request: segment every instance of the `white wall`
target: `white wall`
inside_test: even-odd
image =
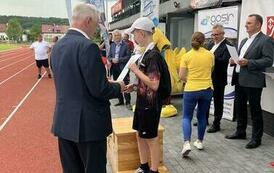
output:
[[[262,32],[266,33],[266,29],[267,25],[266,18],[268,16],[274,16],[274,9],[273,11],[274,4],[274,0],[264,0],[258,1],[252,0],[242,0],[241,18],[240,23],[239,36],[239,40],[240,42],[243,38],[247,37],[247,35],[245,27],[245,23],[248,16],[249,15],[254,13],[259,14],[263,17],[264,23],[262,27]],[[262,109],[271,113],[274,113],[274,101],[273,103],[274,95],[274,80],[267,76],[266,77],[266,83],[267,87],[263,89],[261,104],[262,102]]]

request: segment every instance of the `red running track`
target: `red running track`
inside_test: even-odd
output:
[[[58,153],[57,140],[50,132],[55,99],[53,80],[43,76],[42,80],[37,80],[37,72],[33,56],[34,55],[24,55],[29,58],[19,63],[21,65],[12,65],[4,69],[0,70],[0,141],[0,173],[57,173],[61,172],[61,168]],[[24,54],[30,50],[28,49],[18,49],[17,54],[13,52],[12,56],[16,56],[20,59],[15,58],[9,63],[14,63],[14,60],[22,59]],[[1,52],[1,59],[5,58],[11,58],[11,52],[7,52],[7,55]],[[9,79],[1,85],[1,81],[8,78]]]

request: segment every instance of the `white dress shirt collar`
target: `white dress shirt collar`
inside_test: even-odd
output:
[[[214,42],[215,45],[219,45],[226,39],[224,38],[218,43]]]
[[[250,38],[253,39],[262,31],[260,31],[248,37],[250,40]]]
[[[216,45],[216,42],[214,42],[214,46],[211,48],[210,52],[213,53],[216,51],[216,50],[225,39],[224,37],[223,40],[222,40],[218,43]]]
[[[88,39],[90,39],[90,37],[83,31],[77,28],[72,27],[68,29],[70,30],[74,30],[79,32],[83,35]]]

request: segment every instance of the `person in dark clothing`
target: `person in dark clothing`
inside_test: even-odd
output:
[[[113,75],[113,79],[116,80],[118,80],[117,79],[125,66],[130,58],[130,52],[128,46],[128,44],[122,40],[121,32],[119,30],[115,30],[114,32],[113,30],[114,42],[111,44],[110,49],[108,60],[111,64],[111,70]],[[118,98],[119,101],[115,106],[125,105],[123,104],[126,103],[126,107],[129,109],[131,109],[131,97],[129,93],[121,93]],[[126,85],[129,84],[130,80],[130,78],[129,73],[128,73],[124,80],[124,81]],[[125,97],[125,101],[124,103],[124,99]]]
[[[209,50],[213,53],[214,53],[215,58],[215,62],[214,69],[212,73],[212,79],[214,91],[213,90],[214,108],[214,120],[212,126],[206,131],[209,133],[214,133],[218,131],[220,131],[220,122],[222,118],[223,114],[224,95],[225,87],[227,84],[227,69],[230,57],[226,44],[230,45],[230,44],[226,39],[224,36],[224,27],[218,24],[213,27],[212,32],[212,36],[214,43],[208,45],[208,50]]]
[[[52,133],[58,137],[59,153],[62,166],[64,173],[106,173],[106,165],[107,161],[106,156],[107,147],[106,140],[107,136],[112,133],[112,126],[109,99],[117,97],[124,89],[124,82],[111,83],[107,80],[105,68],[101,60],[98,46],[89,39],[95,33],[98,22],[98,13],[93,5],[85,4],[80,4],[75,7],[73,11],[71,27],[63,38],[58,41],[53,48],[51,56],[52,68],[56,92],[56,102],[53,120]]]
[[[134,35],[135,42],[142,47],[146,48],[144,53],[142,57],[138,60],[138,66],[134,63],[129,64],[129,69],[135,74],[138,79],[138,84],[131,84],[126,87],[126,92],[132,92],[133,90],[137,91],[137,96],[135,112],[134,111],[133,129],[137,130],[137,138],[140,160],[141,165],[136,171],[136,173],[158,173],[158,169],[160,161],[160,147],[158,135],[158,127],[159,123],[162,104],[159,91],[158,91],[160,80],[161,73],[160,72],[160,63],[163,59],[159,51],[156,46],[153,42],[152,37],[152,30],[154,26],[152,21],[146,17],[141,17],[134,22],[131,27],[125,33],[133,33]],[[151,163],[150,168],[148,163],[150,157]]]
[[[250,37],[243,39],[239,47],[239,59],[236,66],[235,73],[238,73],[238,90],[235,97],[236,109],[237,125],[236,132],[230,135],[225,136],[228,139],[246,139],[247,117],[247,101],[249,102],[252,124],[252,134],[251,141],[244,148],[251,149],[256,148],[261,145],[261,141],[263,134],[263,121],[261,105],[261,96],[263,88],[266,86],[265,77],[264,73],[266,68],[272,66],[273,62],[273,44],[272,39],[261,32],[261,28],[263,23],[263,20],[261,16],[257,14],[252,14],[248,16],[245,27],[247,32]]]

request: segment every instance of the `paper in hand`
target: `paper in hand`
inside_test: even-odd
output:
[[[239,72],[240,70],[240,65],[238,64],[239,58],[238,52],[237,51],[235,47],[233,46],[231,46],[227,44],[226,45],[231,57],[237,65],[236,66],[236,70],[235,68],[236,72]]]
[[[131,57],[120,74],[116,81],[123,81],[127,74],[129,70],[128,67],[130,63],[134,63],[143,55],[139,54],[138,54],[131,56]]]
[[[235,47],[233,46],[231,46],[227,44],[226,45],[231,57],[234,61],[236,64],[239,60],[239,56],[237,51]]]

